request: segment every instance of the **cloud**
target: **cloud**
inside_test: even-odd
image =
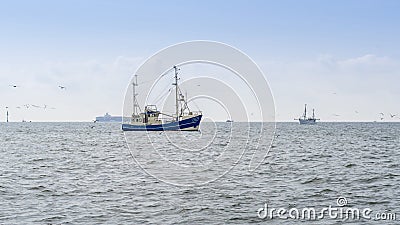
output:
[[[399,62],[395,60],[385,56],[381,57],[371,54],[367,54],[362,56],[337,61],[336,63],[341,72],[345,74],[352,73],[355,75],[359,75],[364,77],[366,76],[370,76],[374,77],[379,76],[379,77],[386,76],[391,76],[397,72],[400,66]]]
[[[394,63],[395,62],[388,57],[379,57],[375,55],[371,54],[367,54],[365,55],[353,58],[346,59],[338,62],[339,65],[348,66],[372,66],[370,65],[377,66],[385,66],[390,65]]]

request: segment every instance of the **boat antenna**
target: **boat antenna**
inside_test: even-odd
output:
[[[133,115],[136,116],[137,114],[137,109],[138,105],[137,102],[137,98],[136,87],[138,86],[137,77],[139,75],[135,74],[134,77],[135,77],[133,83],[132,81],[133,91]]]
[[[303,114],[304,119],[306,119],[306,112],[307,114],[306,108],[307,104],[305,104],[304,116]]]
[[[314,110],[313,108],[313,119],[315,119],[315,115]]]
[[[175,87],[176,107],[176,121],[179,121],[179,108],[178,91],[178,70],[179,70],[176,66],[172,67],[174,68],[174,72],[175,76],[174,75],[175,81],[175,83],[173,85],[177,86]]]

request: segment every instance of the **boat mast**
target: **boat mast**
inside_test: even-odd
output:
[[[136,90],[136,86],[138,86],[137,79],[137,74],[133,75],[135,76],[135,80],[132,82],[133,90],[133,116],[136,116],[137,114],[137,108],[138,106],[136,97],[137,95]]]
[[[175,91],[176,97],[175,95],[176,99],[176,121],[179,121],[179,108],[178,91],[178,69],[175,65],[174,68],[173,66],[175,74],[174,79],[175,77],[175,82],[176,83],[172,84],[176,86]]]
[[[315,119],[315,115],[314,110],[313,108],[313,119]]]
[[[304,116],[303,114],[305,120],[306,118],[306,108],[307,104],[305,104]]]

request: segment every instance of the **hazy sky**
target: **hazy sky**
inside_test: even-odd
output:
[[[260,66],[265,74],[274,95],[278,121],[290,121],[301,115],[304,103],[317,110],[317,116],[326,121],[337,121],[380,120],[380,112],[385,113],[384,121],[400,121],[400,14],[400,1],[347,1],[136,1],[105,1],[101,0],[69,1],[15,1],[2,1],[0,11],[0,121],[5,121],[5,106],[9,107],[11,120],[18,121],[23,119],[35,121],[89,121],[106,112],[115,115],[121,114],[125,91],[133,73],[144,60],[159,50],[175,43],[192,40],[214,40],[229,44],[245,52]],[[23,104],[31,104],[47,108],[25,108]],[[399,114],[399,117],[390,118],[389,113]],[[67,90],[59,90],[58,85],[66,86]],[[9,85],[20,85],[15,89]]]

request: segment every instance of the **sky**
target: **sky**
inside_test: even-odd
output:
[[[113,115],[121,115],[126,91],[133,74],[146,59],[161,49],[180,42],[194,40],[211,40],[225,43],[241,50],[253,59],[262,70],[273,94],[277,121],[290,121],[302,115],[304,104],[316,110],[317,117],[324,121],[382,121],[400,121],[400,44],[400,5],[400,1],[356,0],[320,1],[316,0],[294,1],[157,1],[91,0],[49,1],[45,0],[31,1],[1,1],[0,17],[0,121],[5,121],[6,107],[10,110],[10,121],[30,120],[35,121],[89,121],[107,112]],[[391,118],[390,113],[399,115]],[[67,86],[63,91],[59,86]],[[222,119],[215,115],[216,120]]]

